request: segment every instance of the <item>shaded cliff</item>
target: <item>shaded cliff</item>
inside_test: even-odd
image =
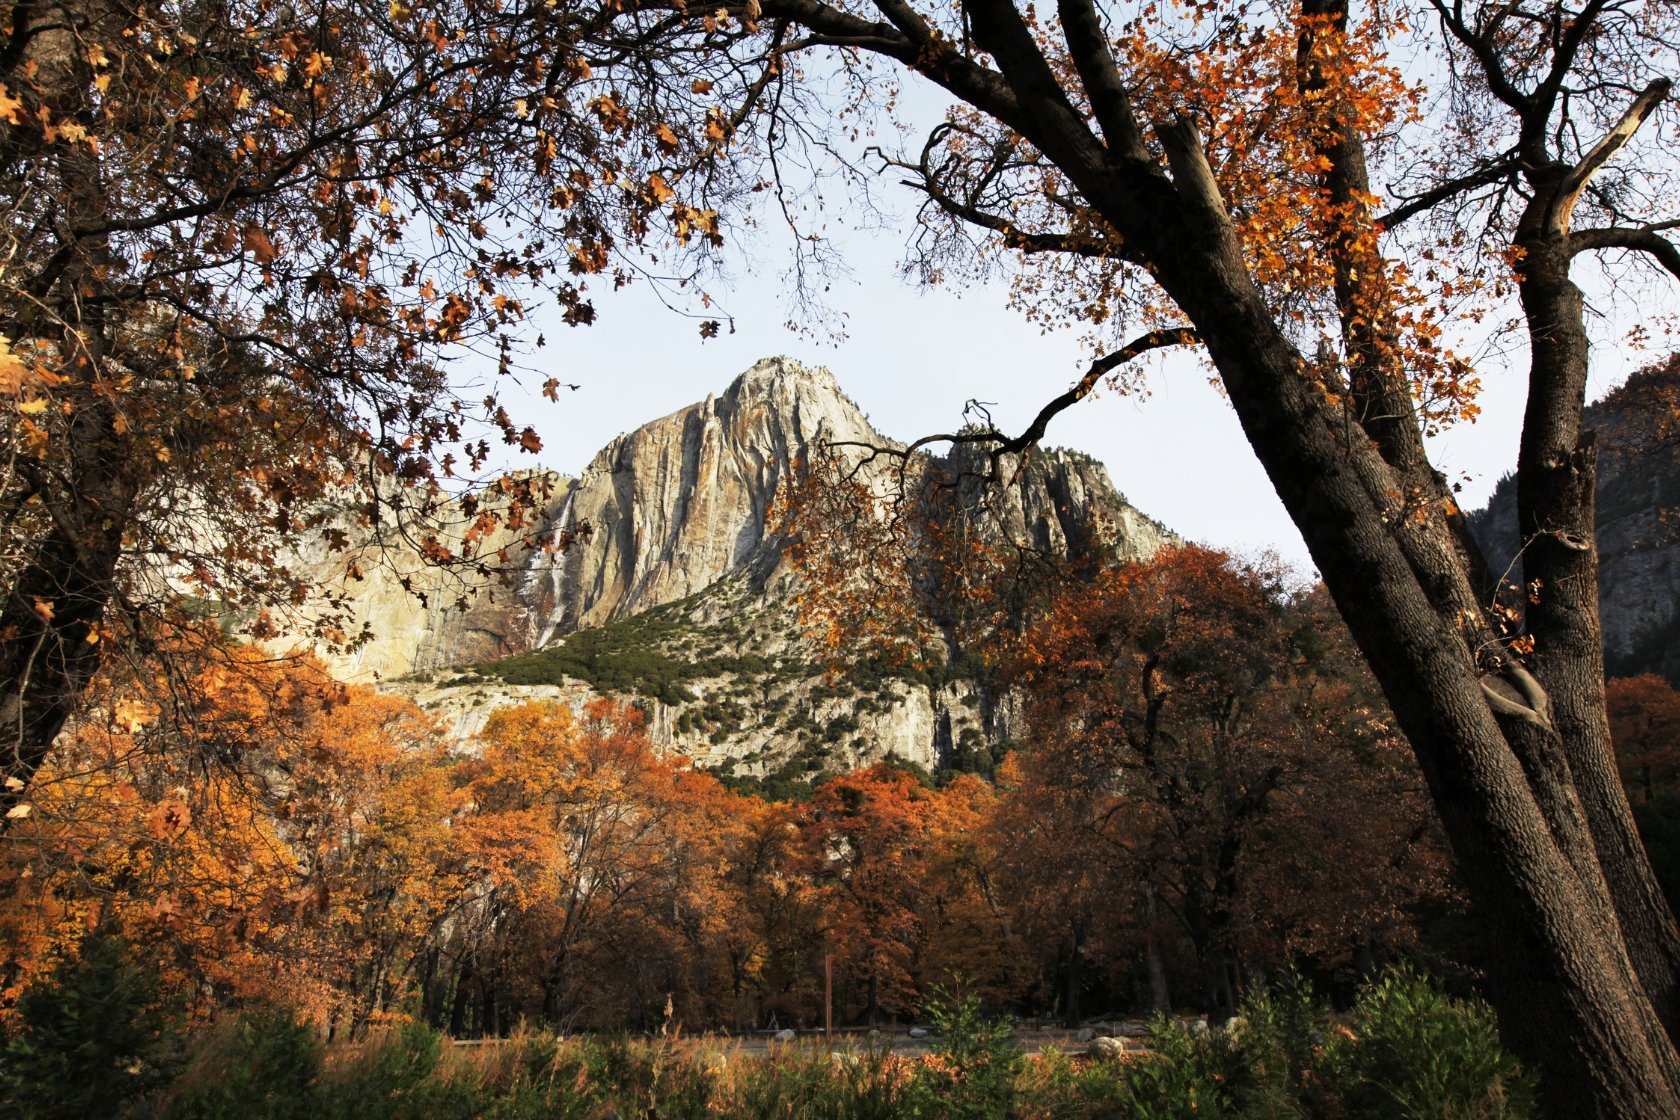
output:
[[[1641,372],[1586,410],[1585,425],[1596,432],[1599,460],[1596,493],[1600,582],[1599,597],[1608,675],[1625,677],[1655,671],[1680,686],[1680,424],[1680,359]],[[1515,479],[1508,476],[1499,483],[1487,506],[1470,516],[1472,527],[1496,572],[1509,571],[1508,578],[1521,581]]]

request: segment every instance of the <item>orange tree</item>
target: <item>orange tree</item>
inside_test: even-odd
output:
[[[256,0],[137,7],[99,0],[26,0],[0,12],[0,534],[1,811],[14,807],[107,651],[125,641],[156,642],[155,621],[185,595],[248,620],[259,637],[272,627],[253,608],[294,605],[319,590],[321,556],[360,576],[351,548],[399,541],[438,563],[497,563],[506,556],[475,556],[492,522],[505,518],[519,540],[530,484],[505,481],[495,504],[469,497],[450,527],[428,517],[449,477],[477,473],[497,440],[534,453],[541,439],[501,405],[495,375],[520,372],[527,304],[546,292],[572,325],[591,321],[590,277],[621,284],[638,277],[644,239],[669,240],[660,272],[687,275],[680,254],[708,250],[716,238],[716,211],[689,204],[681,179],[728,122],[666,112],[654,126],[619,103],[578,40],[595,17],[566,5],[465,0],[411,4],[350,0],[311,6]],[[330,607],[314,613],[325,640],[347,641]],[[477,354],[476,383],[447,373],[451,361]],[[698,61],[685,89],[706,84]]]
[[[797,808],[799,870],[815,887],[821,915],[820,938],[855,991],[861,985],[866,1011],[872,1022],[880,1010],[892,1014],[913,1010],[919,1003],[915,979],[916,964],[925,939],[924,888],[931,842],[932,791],[922,787],[912,774],[885,763],[834,777],[823,783],[809,800]]]
[[[461,892],[448,841],[450,784],[434,726],[408,702],[337,683],[309,661],[274,660],[248,647],[198,662],[177,693],[154,691],[146,680],[104,677],[96,686],[100,709],[67,732],[38,773],[27,813],[15,820],[7,842],[7,889],[0,907],[7,949],[0,967],[6,1001],[94,934],[122,936],[160,974],[166,992],[186,998],[197,1015],[282,991],[296,1007],[326,1024],[352,1031],[401,1005],[414,985],[410,968]],[[172,651],[178,669],[194,660]]]
[[[1616,776],[1605,717],[1593,535],[1593,441],[1580,424],[1588,373],[1584,302],[1571,274],[1581,256],[1615,252],[1680,275],[1671,229],[1672,165],[1658,140],[1676,59],[1675,8],[1658,0],[1431,0],[1357,8],[1342,0],[1234,3],[1177,0],[1135,7],[1079,0],[1024,7],[1006,0],[752,0],[703,10],[659,2],[629,3],[610,29],[640,52],[637,64],[664,90],[681,78],[656,66],[724,25],[759,33],[729,45],[742,61],[776,58],[775,96],[738,120],[735,152],[784,147],[812,134],[792,95],[802,87],[796,52],[831,50],[836,72],[859,85],[847,112],[879,92],[880,65],[943,89],[956,105],[923,146],[887,161],[927,202],[918,236],[920,274],[935,281],[983,266],[1021,264],[1017,301],[1049,325],[1074,324],[1123,340],[1023,433],[967,432],[952,437],[1021,451],[1042,435],[1045,421],[1144,350],[1193,343],[1204,352],[1417,754],[1486,936],[1497,945],[1487,986],[1512,1045],[1537,1065],[1555,1114],[1629,1117],[1680,1113],[1680,931],[1657,887]],[[1527,601],[1504,604],[1424,443],[1425,432],[1473,413],[1474,370],[1443,345],[1455,310],[1474,317],[1514,292],[1528,349],[1529,397],[1517,470]],[[1387,59],[1396,42],[1421,59],[1410,78]]]
[[[441,946],[453,963],[432,981],[449,990],[428,1000],[461,1008],[451,1016],[454,1029],[498,1032],[522,1015],[605,1026],[658,1017],[669,995],[673,1012],[691,1021],[708,1012],[707,991],[728,973],[726,869],[741,814],[720,782],[677,757],[662,757],[652,750],[637,710],[600,699],[575,718],[563,704],[528,703],[494,712],[482,733],[483,752],[463,762],[457,777],[467,798],[455,817],[455,842],[469,880],[458,919]]]
[[[1672,792],[1680,775],[1680,696],[1666,680],[1654,674],[1645,674],[1638,677],[1613,679],[1607,686],[1609,717],[1623,780],[1631,796],[1636,794],[1640,802],[1650,802],[1655,796]]]

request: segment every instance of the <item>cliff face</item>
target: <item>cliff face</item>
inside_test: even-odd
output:
[[[1680,442],[1675,410],[1680,399],[1680,363],[1641,372],[1586,411],[1585,426],[1596,432],[1599,461],[1596,495],[1600,578],[1599,601],[1608,674],[1620,677],[1656,671],[1680,686]],[[1509,570],[1509,579],[1521,580],[1514,477],[1501,480],[1487,506],[1471,516],[1471,526],[1496,572]]]
[[[759,362],[719,394],[622,435],[602,449],[576,481],[552,475],[535,479],[548,496],[539,516],[544,548],[513,547],[510,533],[484,543],[481,553],[509,546],[512,560],[501,578],[470,581],[434,572],[398,553],[364,549],[363,579],[345,585],[372,637],[357,652],[335,659],[338,670],[354,678],[388,677],[477,663],[540,648],[565,635],[692,596],[729,578],[745,578],[761,591],[780,572],[781,548],[766,524],[778,485],[798,465],[834,441],[897,446],[875,431],[827,370],[775,357]],[[997,499],[995,518],[1003,533],[1056,553],[1085,544],[1099,532],[1125,560],[1151,555],[1171,534],[1124,502],[1099,462],[1058,449],[1038,454]],[[954,459],[943,464],[953,472],[970,466]],[[1004,478],[1016,476],[1013,463],[1004,463]]]
[[[767,531],[766,519],[780,481],[824,444],[833,441],[885,442],[841,390],[828,370],[778,358],[761,361],[719,395],[655,421],[609,443],[584,471],[556,519],[555,530],[579,536],[578,544],[530,566],[522,591],[537,627],[532,642],[539,646],[556,636],[690,596],[732,574],[747,572],[762,580],[780,561],[780,549]]]
[[[615,694],[643,705],[656,741],[710,764],[750,775],[785,771],[791,760],[812,769],[839,769],[891,754],[932,768],[1006,740],[1018,730],[1010,701],[941,671],[873,670],[841,681],[799,626],[792,582],[770,520],[779,484],[834,442],[898,446],[874,430],[827,371],[779,357],[759,362],[721,393],[612,440],[574,481],[551,475],[525,476],[544,493],[535,548],[494,538],[480,552],[507,548],[510,560],[501,579],[459,583],[413,562],[368,551],[362,580],[346,587],[371,638],[353,653],[333,659],[341,675],[392,682],[470,736],[495,707],[537,694],[579,703],[592,694]],[[1100,463],[1077,453],[1053,450],[998,465],[1008,485],[991,491],[983,516],[987,532],[1059,554],[1097,549],[1125,561],[1149,556],[1174,537],[1119,495]],[[936,465],[955,476],[985,468],[985,454],[964,446]],[[882,458],[880,472],[896,469],[896,460]]]
[[[353,652],[329,658],[340,673],[354,679],[387,678],[507,657],[548,644],[559,636],[689,596],[730,576],[749,572],[760,581],[780,563],[779,548],[766,531],[766,516],[780,480],[819,444],[835,440],[882,441],[824,368],[808,369],[788,359],[767,359],[743,374],[722,394],[653,421],[608,443],[576,480],[550,474],[536,479],[548,496],[538,514],[540,548],[517,546],[507,532],[480,545],[481,555],[508,546],[511,560],[498,578],[467,579],[429,569],[397,550],[364,549],[363,578],[344,586],[371,638]]]

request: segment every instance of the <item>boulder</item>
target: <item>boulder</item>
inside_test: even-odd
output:
[[[1101,1036],[1090,1040],[1087,1052],[1091,1057],[1101,1060],[1118,1060],[1124,1057],[1126,1050],[1125,1042],[1121,1039],[1113,1037]]]

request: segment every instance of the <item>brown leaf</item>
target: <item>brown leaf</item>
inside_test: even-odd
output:
[[[267,266],[277,259],[278,251],[269,237],[263,230],[253,226],[246,229],[243,236],[243,243],[245,251],[251,254],[260,265]]]

